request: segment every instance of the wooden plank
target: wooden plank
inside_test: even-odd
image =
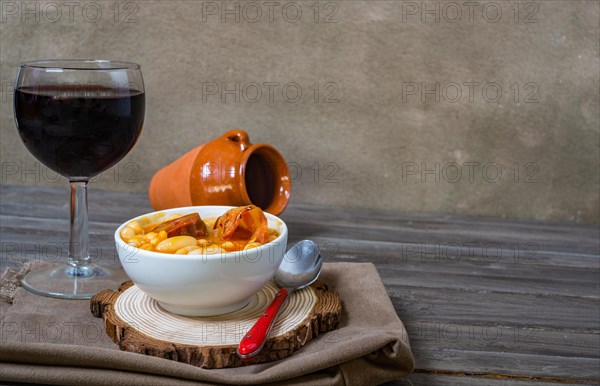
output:
[[[428,228],[440,224],[458,228],[465,225],[470,227],[475,221],[485,227],[512,229],[517,228],[528,229],[536,233],[541,230],[564,231],[568,233],[573,233],[578,230],[583,230],[591,228],[599,228],[595,225],[591,224],[563,223],[555,223],[544,221],[517,219],[509,219],[493,217],[432,213],[421,212],[417,213],[371,209],[322,206],[297,204],[289,207],[285,212],[293,216],[305,219],[310,222],[319,222],[324,216],[337,218],[341,221],[346,222],[359,221],[366,226],[378,226],[385,225],[394,227],[399,224],[412,225]]]
[[[587,330],[591,333],[597,333],[600,325],[600,303],[597,298],[567,297],[551,295],[547,296],[523,294],[517,294],[509,292],[494,292],[483,290],[466,290],[446,288],[442,290],[433,290],[428,288],[390,285],[385,286],[401,319],[409,323],[424,319],[446,322],[456,322],[470,324],[476,321],[493,324],[527,326],[534,326],[538,328],[559,328],[573,330]]]
[[[598,370],[600,366],[600,359],[590,358],[562,357],[547,355],[533,355],[513,353],[475,351],[471,352],[460,350],[444,350],[438,353],[429,351],[423,354],[420,358],[423,367],[429,370],[491,374],[515,376],[540,377],[557,379],[567,379],[589,381],[600,381]]]
[[[418,263],[407,262],[398,264],[378,262],[377,267],[384,282],[388,285],[415,287],[424,287],[434,289],[444,289],[449,288],[473,291],[508,292],[516,294],[552,295],[574,297],[585,297],[600,299],[600,270],[592,268],[552,267],[545,267],[541,273],[539,267],[515,264],[495,264],[445,263]]]
[[[507,325],[477,320],[467,323],[437,321],[429,318],[405,323],[409,339],[415,355],[420,358],[425,358],[425,353],[447,350],[479,352],[501,352],[506,354],[513,353],[532,355],[549,355],[560,357],[600,359],[600,334],[573,330],[544,328],[522,323],[518,325]],[[423,367],[423,361],[418,359],[419,366]],[[432,358],[437,361],[441,358]]]
[[[346,239],[338,236],[328,237],[318,233],[307,231],[301,232],[291,227],[289,240],[294,241],[304,238],[310,238],[329,251],[330,255],[335,255],[348,261],[368,261],[371,257],[375,256],[383,261],[395,263],[400,265],[408,261],[428,263],[438,263],[462,261],[477,264],[497,262],[511,264],[523,264],[542,267],[547,266],[593,268],[600,268],[600,256],[593,251],[581,253],[573,252],[557,252],[549,250],[530,249],[526,244],[521,244],[515,248],[515,244],[506,244],[498,248],[498,244],[494,245],[476,244],[460,244],[462,248],[456,248],[451,242],[431,243],[406,243],[391,241],[376,241],[356,239]],[[344,251],[343,255],[340,251]]]
[[[384,386],[454,386],[458,385],[465,386],[563,386],[588,384],[597,385],[595,381],[587,382],[572,380],[574,381],[553,381],[545,379],[529,379],[523,378],[519,379],[511,378],[496,378],[492,376],[478,376],[458,375],[423,373],[417,372],[404,379],[384,384]]]
[[[537,221],[515,220],[493,218],[423,213],[405,213],[390,211],[324,207],[300,205],[291,205],[284,213],[283,218],[296,219],[307,224],[322,224],[326,218],[326,225],[342,226],[352,224],[356,224],[362,227],[375,229],[386,228],[399,231],[398,236],[402,236],[407,232],[419,231],[423,234],[435,236],[439,234],[446,236],[450,235],[449,240],[454,238],[458,241],[469,237],[478,240],[484,241],[490,236],[494,236],[493,241],[499,239],[519,240],[523,238],[551,242],[558,238],[571,244],[575,240],[586,243],[597,252],[600,248],[600,242],[598,238],[600,231],[600,224],[577,224],[553,223]]]
[[[444,231],[443,226],[436,230],[402,229],[395,229],[367,227],[345,223],[335,224],[332,218],[327,218],[326,223],[320,223],[300,222],[286,215],[283,218],[290,230],[303,234],[315,234],[321,237],[361,240],[380,242],[395,242],[440,245],[453,245],[466,246],[473,245],[486,248],[497,247],[504,249],[510,249],[517,245],[532,245],[540,251],[570,252],[599,255],[599,248],[597,236],[593,239],[590,231],[584,235],[569,237],[563,234],[557,235],[552,233],[542,234],[519,232],[508,234],[500,234],[492,230],[483,232],[474,230],[479,229],[479,224],[474,220],[471,229],[462,229],[458,232]]]
[[[65,261],[68,257],[68,220],[64,219],[34,218],[21,218],[13,216],[0,216],[0,269],[13,268],[20,265],[29,260],[41,260],[51,262],[58,262]],[[89,227],[89,252],[93,261],[108,267],[120,267],[113,236],[117,226],[115,224],[90,222]]]
[[[38,218],[68,219],[69,213],[69,190],[66,182],[64,188],[34,187],[0,184],[0,214]],[[89,215],[91,220],[99,222],[106,222],[121,223],[135,216],[152,211],[150,204],[146,195],[121,192],[112,192],[97,190],[91,187],[88,192]]]

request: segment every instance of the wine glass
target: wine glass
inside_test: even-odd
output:
[[[115,165],[133,148],[142,130],[145,111],[145,98],[142,74],[139,65],[132,63],[102,60],[45,60],[22,63],[19,67],[14,95],[14,113],[19,135],[27,148],[41,163],[70,180],[70,229],[68,262],[54,265],[50,268],[29,272],[22,281],[22,286],[33,293],[51,297],[73,299],[89,299],[99,290],[98,284],[117,274],[92,262],[88,252],[88,229],[87,186],[89,179]]]

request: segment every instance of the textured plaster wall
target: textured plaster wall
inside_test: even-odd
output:
[[[36,163],[19,140],[12,115],[12,88],[19,61],[47,58],[107,58],[141,63],[147,90],[147,113],[144,131],[136,147],[119,165],[95,180],[91,188],[144,192],[154,172],[195,146],[237,126],[248,131],[253,142],[276,145],[290,163],[294,177],[292,202],[542,219],[579,222],[599,222],[599,37],[600,3],[596,1],[479,2],[321,1],[316,15],[315,1],[240,2],[162,1],[120,2],[115,10],[114,1],[24,2],[3,0],[0,26],[1,134],[2,182],[65,186],[66,182]],[[228,89],[239,88],[239,93],[208,95],[212,83]],[[299,87],[303,95],[294,102]],[[256,84],[263,93],[258,98]]]

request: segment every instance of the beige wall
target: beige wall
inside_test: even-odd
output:
[[[292,202],[530,218],[565,221],[599,221],[599,3],[595,1],[481,2],[477,3],[424,1],[433,12],[421,14],[423,2],[383,1],[323,1],[315,23],[314,1],[228,2],[230,9],[240,5],[240,20],[223,13],[222,2],[180,1],[145,1],[121,2],[118,16],[111,7],[115,1],[77,1],[71,11],[66,3],[3,1],[0,28],[0,54],[2,91],[1,140],[2,181],[65,186],[65,181],[37,166],[18,138],[12,116],[11,89],[19,61],[46,58],[110,58],[141,63],[148,95],[145,130],[135,149],[115,170],[109,171],[94,183],[93,189],[145,191],[153,172],[193,147],[237,126],[248,131],[253,142],[268,142],[279,148],[296,172]],[[224,103],[218,95],[202,95],[208,82],[243,88],[254,82],[264,87],[261,100],[251,103],[255,90],[248,86],[237,104],[231,94]],[[300,102],[290,103],[280,93],[285,84],[291,99],[295,83],[303,90]],[[265,82],[278,82],[272,102]],[[333,90],[338,103],[324,103],[323,97]],[[433,90],[439,82],[438,102],[435,94],[419,94],[424,88]],[[319,83],[319,101],[315,103],[312,84]],[[256,4],[263,10],[260,20],[248,22],[256,16]],[[293,22],[298,8],[302,10],[301,21]],[[463,98],[453,102],[459,89]]]

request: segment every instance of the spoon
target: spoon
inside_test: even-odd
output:
[[[316,281],[320,273],[323,260],[319,252],[318,246],[312,241],[308,240],[303,240],[296,244],[285,253],[283,260],[278,269],[275,276],[275,280],[281,288],[277,293],[273,301],[267,309],[261,316],[251,329],[247,332],[240,342],[236,351],[238,356],[244,360],[252,357],[259,353],[266,343],[267,337],[272,328],[282,306],[286,299],[292,295],[294,291],[304,288]]]

